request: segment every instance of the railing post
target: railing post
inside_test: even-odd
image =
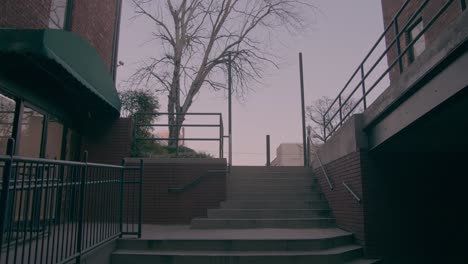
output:
[[[323,124],[323,139],[325,143],[327,140],[326,129],[327,125],[325,115],[322,116]]]
[[[266,135],[266,165],[269,167],[271,165],[270,160],[270,135]]]
[[[399,34],[400,34],[399,29],[398,21],[398,17],[395,17],[394,21],[395,33],[396,38],[397,52],[399,68],[399,72],[402,73],[403,71],[403,65],[401,55],[401,46]]]
[[[300,80],[301,98],[301,102],[302,122],[302,127],[303,145],[303,149],[307,148],[306,147],[306,132],[305,115],[305,111],[304,92],[304,84],[303,65],[303,60],[302,53],[299,53],[299,60],[300,76]],[[304,162],[304,167],[308,166],[307,165],[307,159],[305,151],[303,156]]]
[[[340,122],[340,126],[342,125],[343,121],[342,106],[341,92],[338,97],[339,107],[339,112]]]
[[[122,238],[123,234],[123,217],[124,197],[124,186],[125,166],[125,159],[122,159],[121,163],[122,169],[121,168],[120,183],[120,200],[119,219],[119,230],[120,232],[119,237]]]
[[[84,210],[85,188],[87,175],[88,171],[88,164],[87,166],[88,158],[88,151],[84,151],[84,155],[83,160],[85,164],[84,168],[82,169],[82,173],[80,181],[80,193],[79,206],[78,225],[77,236],[76,249],[77,255],[76,259],[76,263],[80,263],[82,254],[81,255],[82,249],[83,232]]]
[[[310,150],[311,144],[311,134],[312,128],[309,124],[309,126],[307,126],[307,153],[308,167],[310,167],[310,163],[311,161],[310,156],[311,148]]]
[[[230,171],[232,164],[232,59],[231,54],[229,51],[228,60],[228,129],[229,139],[228,137],[229,143],[229,171]]]
[[[142,187],[143,175],[143,170],[144,166],[143,159],[140,159],[140,165],[139,184],[139,202],[138,221],[138,238],[141,238],[142,232],[142,205],[143,191]]]
[[[4,235],[6,227],[7,221],[8,196],[9,192],[9,184],[11,176],[12,170],[13,159],[13,155],[15,147],[15,141],[13,138],[9,138],[8,141],[7,155],[9,156],[9,159],[5,161],[5,164],[3,172],[2,182],[2,186],[0,198],[0,246],[3,246]],[[0,260],[3,251],[4,250],[0,249]]]
[[[219,137],[220,135],[219,144],[219,157],[222,158],[223,158],[223,146],[222,148],[223,140],[223,136],[222,121],[222,117],[220,114],[219,119]]]
[[[463,12],[466,8],[466,4],[465,0],[460,0],[461,4],[461,9]]]
[[[367,109],[366,94],[365,81],[364,66],[362,63],[360,67],[361,74],[362,88],[363,96],[363,100],[364,110]]]

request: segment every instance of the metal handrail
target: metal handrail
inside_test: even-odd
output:
[[[313,151],[315,154],[320,165],[322,171],[331,190],[335,189],[334,188],[327,173],[323,164],[317,151],[316,152],[316,148],[315,144],[312,143],[312,145],[314,145]],[[310,150],[309,151],[310,153]]]
[[[86,162],[88,157],[86,150],[83,162],[52,160],[14,156],[15,139],[10,138],[8,144],[7,155],[0,155],[0,166],[2,174],[0,181],[0,248],[0,258],[8,263],[18,259],[18,245],[23,248],[21,259],[26,251],[28,260],[35,258],[38,262],[63,263],[74,260],[79,263],[82,256],[104,244],[122,235],[135,235],[141,238],[141,226],[142,176],[143,164],[140,160],[140,166],[119,166]],[[127,221],[123,222],[125,214]]]
[[[146,123],[134,122],[134,127],[133,138],[134,142],[141,141],[156,141],[160,140],[165,141],[180,141],[178,140],[187,141],[215,141],[219,142],[219,157],[224,159],[224,138],[229,138],[229,136],[224,135],[224,125],[222,115],[222,113],[209,113],[205,112],[179,113],[155,112],[141,112],[139,113],[135,113],[135,120],[138,120],[138,116],[159,116],[163,115],[188,116],[219,116],[218,124],[206,124],[194,123],[178,125],[179,124],[172,125],[167,123],[161,124],[154,124],[150,122]],[[195,138],[185,137],[181,138],[177,137],[157,137],[153,136],[147,137],[138,137],[137,132],[136,134],[137,129],[143,127],[191,127],[214,128],[219,128],[219,137],[207,138],[203,138],[199,137]],[[180,144],[176,143],[176,158],[179,153],[179,145]],[[229,150],[228,154],[230,157],[231,153]]]
[[[194,187],[200,183],[203,179],[205,177],[210,174],[217,173],[226,173],[229,171],[227,170],[208,170],[203,174],[194,179],[188,183],[180,187],[172,187],[168,188],[168,192],[171,193],[182,193],[189,189],[193,188]]]
[[[359,196],[344,182],[342,182],[343,185],[351,195],[355,198],[358,203],[361,203],[361,198],[359,198]]]
[[[353,114],[356,108],[362,103],[364,104],[364,110],[367,109],[367,98],[370,93],[384,78],[397,63],[401,72],[403,72],[403,56],[405,56],[417,41],[421,38],[424,33],[428,31],[441,15],[445,13],[449,6],[457,1],[454,0],[447,0],[445,3],[425,26],[419,34],[402,50],[400,40],[402,36],[426,7],[430,0],[426,0],[420,5],[416,9],[402,28],[399,29],[398,20],[403,11],[408,7],[408,4],[413,0],[406,0],[386,27],[384,31],[353,73],[345,85],[340,91],[337,96],[330,105],[323,116],[324,122],[324,136],[325,142],[338,129],[349,116]],[[395,60],[390,63],[388,67],[377,79],[373,84],[366,88],[366,80],[395,45],[397,49],[397,56]],[[384,51],[376,60],[368,70],[364,71],[364,66],[379,44],[381,44],[385,37],[392,27],[395,28],[395,36],[392,40],[388,42]],[[343,117],[343,108],[347,103],[355,94],[360,86],[362,89],[362,94],[348,112]],[[342,98],[344,94],[348,89],[349,85],[356,77],[360,78],[358,83],[351,91],[342,103]],[[466,10],[466,4],[465,0],[459,0],[460,6],[462,12]],[[332,125],[333,120],[339,115],[340,120],[336,126]],[[331,113],[336,106],[338,102],[338,108],[335,112]],[[327,120],[328,115],[332,115]],[[333,126],[328,131],[329,126]],[[360,72],[360,76],[357,74]]]

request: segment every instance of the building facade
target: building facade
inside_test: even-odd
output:
[[[439,35],[459,17],[466,8],[466,0],[456,0],[452,1],[438,0],[429,1],[417,0],[410,1],[404,0],[382,0],[382,7],[384,27],[386,28],[385,38],[386,46],[388,50],[387,57],[388,64],[391,68],[389,72],[390,81],[393,83],[399,78],[401,73],[411,65],[415,59],[421,55],[426,49],[430,45],[436,40]]]
[[[120,103],[114,83],[115,77],[121,4],[120,0],[5,0],[0,2],[0,57],[3,63],[0,67],[0,155],[7,154],[7,143],[9,138],[15,139],[14,153],[21,156],[41,158],[79,160],[84,142],[112,126],[118,119],[120,112]]]

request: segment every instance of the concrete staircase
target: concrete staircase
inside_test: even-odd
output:
[[[353,243],[353,235],[337,228],[332,213],[324,196],[321,192],[317,180],[309,169],[298,167],[233,167],[227,181],[228,199],[221,204],[221,209],[208,209],[208,218],[193,219],[191,227],[176,235],[160,239],[122,240],[118,241],[118,249],[113,253],[112,264],[135,263],[193,264],[200,263],[238,264],[247,263],[269,264],[336,263],[365,264],[378,263],[378,261],[361,259],[363,253],[361,247]]]

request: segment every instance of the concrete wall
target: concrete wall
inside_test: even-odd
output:
[[[271,162],[271,166],[302,166],[304,165],[303,156],[303,149],[302,144],[296,143],[281,143],[278,147],[276,151],[276,158]]]
[[[79,35],[98,51],[110,71],[114,41],[114,33],[116,16],[117,0],[75,0],[73,3],[73,10],[71,22],[71,31]],[[52,0],[2,0],[0,3],[0,28],[37,29],[48,28],[51,3]]]
[[[160,159],[144,158],[144,164],[143,187],[143,214],[142,219],[144,224],[189,224],[192,218],[197,217],[207,217],[207,209],[219,207],[220,202],[224,201],[226,197],[226,172],[207,173],[208,170],[226,170],[226,159]],[[181,193],[170,193],[167,189],[182,187],[202,175],[204,176],[200,183]],[[138,159],[127,159],[127,164],[137,164]]]

